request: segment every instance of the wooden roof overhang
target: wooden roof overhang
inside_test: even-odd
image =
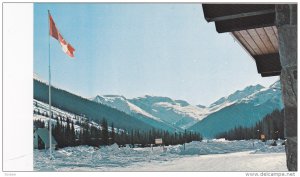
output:
[[[275,25],[275,4],[202,4],[204,14],[206,21],[211,22],[215,22],[216,30],[220,33],[228,32],[232,33],[232,35],[241,45],[253,58],[256,62],[258,73],[260,73],[262,77],[275,76],[280,75],[281,71],[281,67],[279,55],[278,42],[278,34],[277,29]]]

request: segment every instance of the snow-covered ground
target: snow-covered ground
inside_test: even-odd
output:
[[[162,147],[146,148],[133,148],[125,147],[119,148],[116,144],[98,149],[89,146],[69,147],[54,151],[54,160],[49,160],[47,150],[34,150],[34,168],[38,171],[287,171],[285,153],[283,144],[281,145],[282,141],[278,141],[279,146],[270,146],[270,142],[265,143],[257,141],[235,141],[213,140],[187,143],[184,149],[184,145],[166,146],[164,151]]]
[[[245,152],[240,152],[224,154],[196,156],[192,156],[184,157],[169,162],[165,162],[142,165],[131,166],[124,168],[115,169],[115,171],[210,171],[214,172],[219,171],[287,171],[285,164],[285,153],[256,154],[250,154],[248,150]]]

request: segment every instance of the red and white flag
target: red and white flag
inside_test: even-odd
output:
[[[53,38],[57,39],[62,47],[62,50],[68,55],[73,58],[74,57],[74,53],[75,49],[67,42],[65,40],[59,32],[58,29],[57,29],[52,17],[50,13],[49,14],[49,24],[50,22],[49,27],[50,25],[49,36],[50,34]]]

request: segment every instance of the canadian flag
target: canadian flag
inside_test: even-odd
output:
[[[50,27],[49,34],[50,35],[54,38],[57,39],[62,47],[62,50],[68,55],[73,58],[74,57],[74,53],[75,49],[67,42],[66,41],[59,32],[56,26],[50,13],[49,11],[49,24],[50,22],[49,27]]]

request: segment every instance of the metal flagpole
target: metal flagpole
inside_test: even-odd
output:
[[[50,12],[48,9],[48,22],[49,26],[48,43],[48,53],[49,57],[48,55],[49,61],[49,127],[48,125],[49,129],[49,151],[50,159],[52,159],[52,126],[51,121],[52,123],[51,118],[52,118],[51,103],[51,70],[50,53],[50,18],[49,20],[50,16]]]

